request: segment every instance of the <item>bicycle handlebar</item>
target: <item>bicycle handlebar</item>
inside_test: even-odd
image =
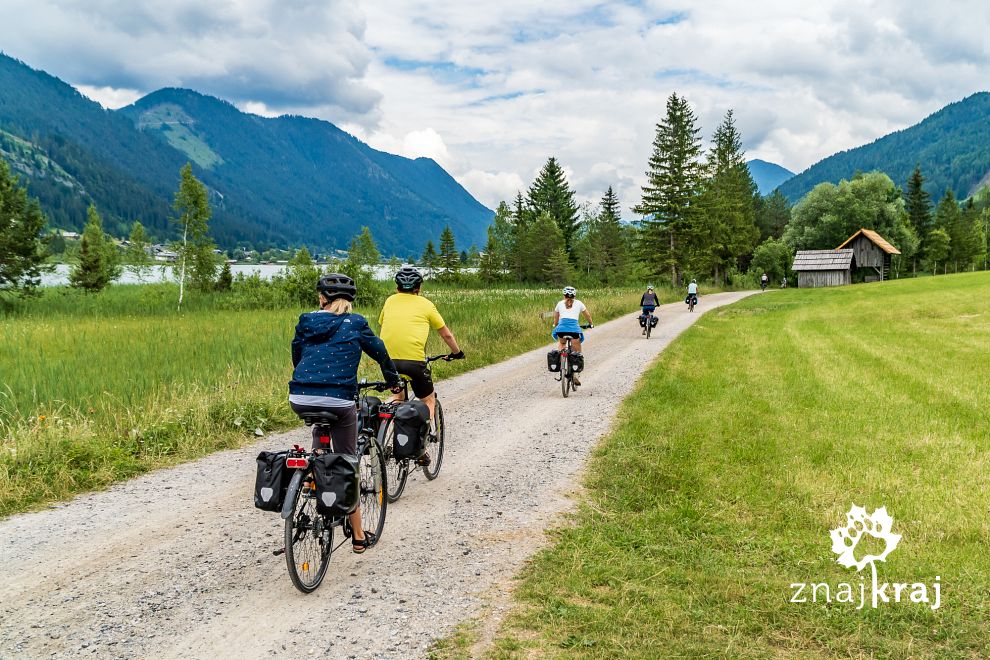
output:
[[[371,388],[376,389],[380,391],[384,390],[389,389],[389,385],[383,381],[363,381],[358,383],[358,388],[361,389]]]

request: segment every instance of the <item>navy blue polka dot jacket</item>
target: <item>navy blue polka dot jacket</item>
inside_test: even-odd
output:
[[[400,378],[383,342],[373,332],[364,317],[358,314],[336,314],[320,311],[301,314],[295,330],[295,336],[291,345],[294,370],[289,386],[289,393],[333,397],[351,400],[357,397],[357,373],[362,351],[380,364],[385,382],[398,383]]]

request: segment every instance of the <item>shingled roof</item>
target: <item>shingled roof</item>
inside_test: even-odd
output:
[[[860,235],[862,234],[878,247],[888,254],[901,254],[901,252],[875,231],[863,228],[861,228],[836,249],[842,249]]]
[[[796,252],[792,270],[801,271],[848,270],[851,266],[853,255],[853,249],[839,249],[835,250],[806,250]]]

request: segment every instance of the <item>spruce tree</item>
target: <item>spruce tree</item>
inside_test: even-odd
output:
[[[232,289],[233,277],[229,261],[224,259],[218,279],[216,287],[218,291],[229,291]]]
[[[642,258],[652,272],[669,271],[673,287],[679,287],[681,271],[687,263],[688,252],[698,234],[697,207],[696,203],[700,190],[703,171],[700,161],[701,145],[696,116],[684,98],[674,93],[667,99],[665,117],[658,123],[647,175],[648,181],[642,189],[642,200],[633,210],[644,217],[639,246]]]
[[[80,244],[79,262],[70,273],[70,285],[92,293],[101,291],[120,273],[115,258],[115,248],[102,229],[102,219],[94,206],[90,205],[87,210],[88,220],[83,232]]]
[[[479,277],[485,282],[490,283],[495,281],[501,277],[504,271],[503,262],[494,225],[489,225],[487,232],[488,237],[485,249],[480,258],[478,268]]]
[[[610,185],[601,201],[598,212],[589,224],[587,239],[588,258],[594,272],[600,281],[607,283],[614,283],[624,279],[628,264],[627,245],[621,221],[621,212],[618,200]]]
[[[17,178],[12,175],[5,160],[0,157],[0,294],[11,292],[17,295],[30,294],[40,283],[41,273],[47,269],[44,263],[47,254],[40,236],[47,221],[37,200],[28,196],[26,188],[19,185]]]
[[[441,276],[446,280],[453,280],[457,278],[461,264],[460,255],[456,247],[454,235],[449,226],[446,226],[441,234],[440,241],[439,261],[441,270]]]
[[[550,157],[529,189],[527,196],[527,206],[536,215],[547,213],[560,229],[565,242],[565,248],[569,256],[573,259],[573,244],[578,225],[578,207],[574,200],[574,194],[567,181],[563,169],[554,157]]]
[[[932,213],[930,195],[923,189],[924,179],[918,164],[907,182],[906,207],[909,222],[920,242],[923,251],[927,237],[932,228]],[[916,271],[917,264],[915,258],[913,267]]]
[[[144,280],[151,268],[151,257],[148,252],[150,244],[146,231],[140,221],[135,221],[132,226],[125,255],[128,270],[140,281]]]
[[[946,269],[952,263],[954,271],[958,271],[960,256],[964,255],[966,250],[964,234],[962,213],[956,198],[951,188],[948,188],[936,208],[935,223],[936,228],[943,230],[948,237],[948,252],[941,259]]]
[[[713,135],[713,145],[708,158],[709,177],[705,182],[700,206],[704,212],[700,222],[705,231],[694,246],[695,254],[692,264],[699,270],[711,270],[715,281],[718,285],[726,269],[738,265],[739,258],[750,253],[755,246],[760,233],[755,223],[756,213],[754,202],[756,188],[743,155],[741,137],[734,124],[733,112],[729,110]]]
[[[776,188],[770,195],[762,197],[757,194],[754,199],[757,226],[760,232],[760,243],[764,242],[769,238],[781,238],[791,217],[791,208],[787,198]]]
[[[433,243],[431,239],[427,243],[419,263],[426,269],[429,276],[432,277],[435,275],[438,261],[438,256]]]
[[[520,239],[519,255],[522,268],[520,279],[532,282],[541,282],[546,281],[547,273],[547,265],[553,255],[561,249],[565,255],[566,251],[562,232],[549,213],[541,213],[525,229]]]

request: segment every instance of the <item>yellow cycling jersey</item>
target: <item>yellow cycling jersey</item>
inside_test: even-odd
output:
[[[437,330],[445,326],[445,322],[432,302],[417,294],[397,293],[392,295],[386,300],[379,317],[380,335],[392,360],[408,360],[423,361],[425,357],[425,348],[430,328]]]

